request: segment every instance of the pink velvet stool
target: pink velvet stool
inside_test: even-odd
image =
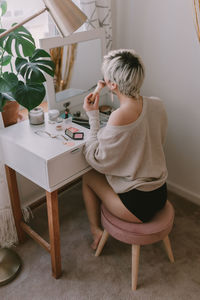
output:
[[[168,235],[172,229],[174,218],[174,210],[172,204],[167,200],[165,207],[155,215],[155,216],[151,221],[144,223],[132,223],[124,221],[114,216],[102,205],[101,208],[101,220],[104,231],[96,251],[95,256],[99,256],[108,238],[109,234],[118,240],[128,244],[132,244],[132,290],[136,290],[137,284],[138,270],[139,262],[140,246],[154,243],[163,240],[170,262],[174,262],[173,252],[172,251]]]

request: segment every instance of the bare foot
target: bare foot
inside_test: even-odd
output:
[[[98,249],[97,248],[103,233],[104,232],[100,229],[96,230],[95,232],[93,232],[92,236],[93,234],[93,243],[91,244],[91,248],[94,250]]]

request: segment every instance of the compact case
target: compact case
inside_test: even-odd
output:
[[[65,132],[66,135],[75,140],[80,140],[84,139],[84,132],[81,131],[77,128],[73,127],[70,127],[66,129]]]

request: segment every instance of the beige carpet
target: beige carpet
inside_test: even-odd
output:
[[[59,201],[61,236],[61,247],[63,275],[58,281],[51,277],[50,256],[46,251],[29,238],[26,243],[15,248],[23,261],[23,267],[17,278],[9,284],[0,288],[0,299],[5,300],[91,300],[122,300],[135,299],[154,300],[158,299],[167,300],[195,300],[200,299],[200,207],[170,193],[169,198],[175,208],[176,214],[174,227],[170,235],[171,242],[175,258],[175,265],[169,262],[161,242],[153,245],[143,246],[141,251],[137,292],[131,292],[131,247],[110,237],[100,257],[96,258],[90,248],[91,238],[81,193],[81,183],[75,187],[59,196]],[[48,240],[48,232],[46,212],[46,206],[42,205],[33,212],[35,216],[31,225]]]

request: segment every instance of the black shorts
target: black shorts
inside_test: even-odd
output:
[[[128,210],[132,213],[139,219],[143,222],[147,222],[151,220],[156,213],[157,212],[163,208],[166,202],[167,198],[167,187],[166,182],[164,185],[157,189],[152,191],[140,191],[136,189],[131,190],[127,192],[118,194],[122,202]]]

